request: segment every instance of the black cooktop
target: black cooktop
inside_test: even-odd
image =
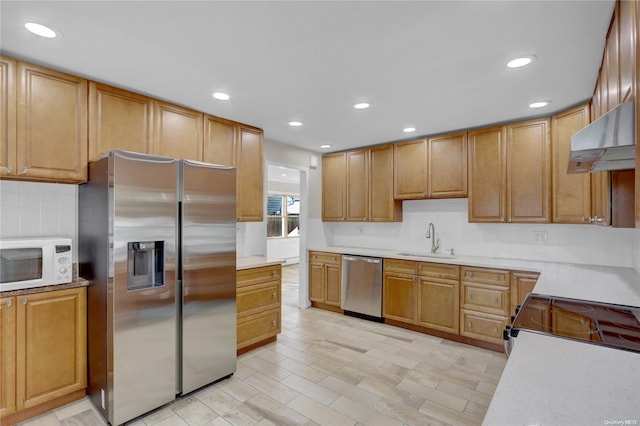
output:
[[[515,337],[519,330],[525,330],[558,336],[631,351],[640,352],[640,307],[627,306],[557,297],[538,294],[529,294],[518,311],[512,325],[511,335]]]

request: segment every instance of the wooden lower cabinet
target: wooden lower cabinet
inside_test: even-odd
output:
[[[336,309],[340,309],[341,304],[342,256],[341,254],[311,251],[309,253],[309,297],[313,306],[324,305],[332,306]]]
[[[274,340],[281,330],[281,265],[278,264],[241,270],[237,271],[237,292],[236,296],[237,312],[237,352],[242,353]]]
[[[385,272],[383,278],[383,317],[394,320],[413,324],[417,324],[418,320],[418,284],[416,276],[403,274]]]
[[[418,324],[425,327],[455,334],[459,334],[459,300],[460,284],[459,280],[460,266],[452,265],[420,262],[419,266],[418,305]]]
[[[11,424],[39,414],[84,396],[87,384],[86,343],[86,287],[77,288],[18,296],[2,299],[2,363],[3,377],[0,398],[2,405],[0,413],[1,423]],[[12,387],[11,375],[3,375],[12,365],[16,368]],[[13,334],[10,328],[12,321],[15,326]]]
[[[513,271],[511,277],[512,281],[511,300],[511,312],[515,312],[516,306],[522,304],[527,295],[533,292],[533,289],[539,277],[539,273],[525,272]]]
[[[509,321],[507,317],[479,312],[465,309],[460,310],[460,335],[491,343],[499,344],[503,344],[503,336],[502,332]]]

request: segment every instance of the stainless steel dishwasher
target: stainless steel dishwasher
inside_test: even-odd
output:
[[[346,315],[351,315],[377,321],[382,321],[382,259],[359,256],[343,255],[343,269],[341,307]]]

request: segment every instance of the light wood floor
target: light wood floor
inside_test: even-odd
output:
[[[506,361],[505,355],[382,324],[362,320],[312,308],[297,309],[297,266],[286,266],[283,272],[283,295],[282,332],[276,342],[238,357],[237,371],[232,377],[195,392],[134,421],[132,425],[377,425],[477,425],[481,423]],[[85,398],[25,423],[30,426],[82,425],[89,426],[106,424]]]

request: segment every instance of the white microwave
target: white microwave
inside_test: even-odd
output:
[[[72,240],[68,238],[27,238],[23,239],[0,239],[0,291],[6,291],[67,283],[71,282],[73,269],[72,262]]]

